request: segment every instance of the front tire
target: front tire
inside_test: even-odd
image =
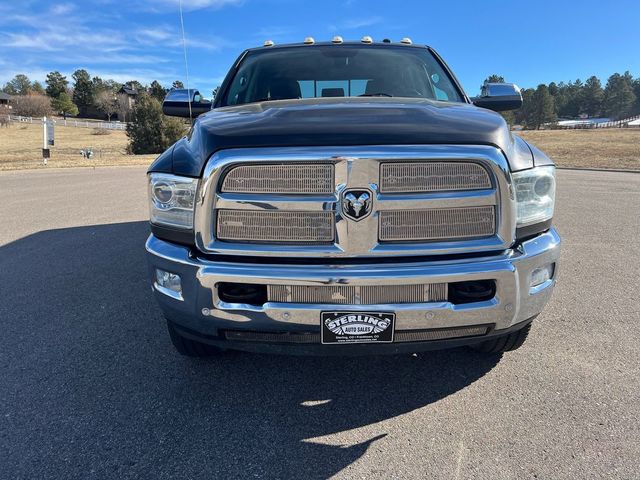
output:
[[[525,341],[526,340],[531,328],[531,322],[522,328],[514,332],[500,336],[472,346],[473,349],[480,352],[493,354],[506,352],[515,350],[522,346]]]
[[[220,354],[222,351],[220,348],[193,340],[185,337],[180,334],[171,321],[167,321],[167,327],[172,343],[175,348],[181,355],[191,357],[208,357]]]

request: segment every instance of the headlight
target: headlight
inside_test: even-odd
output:
[[[149,183],[150,221],[154,224],[183,229],[193,229],[194,206],[198,180],[190,178],[161,173],[152,173],[148,175]]]
[[[553,216],[555,200],[555,166],[543,166],[524,171],[518,172],[512,174],[517,203],[517,226],[518,228],[540,223],[550,220]]]

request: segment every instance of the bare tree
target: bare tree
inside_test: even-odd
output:
[[[10,118],[9,116],[12,111],[10,107],[7,105],[0,105],[0,127],[9,127],[10,122]]]
[[[121,94],[117,94],[116,101],[117,99],[117,112],[119,120],[125,122],[130,119],[131,114],[132,110],[132,104],[130,99],[128,95],[124,93],[119,93]]]
[[[114,114],[119,112],[119,104],[118,100],[113,92],[109,90],[102,90],[96,95],[95,104],[96,108],[107,116],[109,122]]]
[[[31,117],[40,117],[52,115],[53,111],[50,102],[50,98],[44,95],[33,94],[31,95],[27,95],[16,97],[14,99],[14,104],[13,113],[16,115]]]

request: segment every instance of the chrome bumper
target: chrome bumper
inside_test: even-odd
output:
[[[337,305],[274,303],[267,303],[261,307],[223,303],[218,299],[216,285],[221,282],[300,285],[398,285],[494,279],[496,283],[496,295],[492,300],[462,305],[454,305],[448,302],[375,306],[369,305],[340,305],[338,309],[353,311],[391,310],[396,312],[396,330],[419,330],[492,324],[495,330],[507,329],[540,313],[550,297],[556,280],[561,239],[554,228],[547,232],[499,254],[470,259],[444,261],[383,263],[372,259],[370,264],[348,265],[331,263],[331,259],[324,265],[216,261],[193,256],[188,248],[163,241],[151,235],[146,244],[151,275],[154,279],[156,268],[180,275],[182,284],[182,296],[168,295],[154,283],[153,291],[164,313],[169,319],[186,328],[204,335],[216,336],[220,330],[244,330],[274,332],[319,331],[321,311],[335,310]],[[531,289],[530,280],[532,270],[550,263],[556,263],[553,279]]]

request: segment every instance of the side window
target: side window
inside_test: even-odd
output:
[[[446,101],[450,100],[449,99],[449,97],[446,92],[442,90],[435,86],[434,85],[434,89],[436,97],[437,100]]]
[[[424,68],[436,100],[457,102],[462,101],[458,93],[446,74],[439,65],[432,59]]]
[[[227,98],[228,98],[228,105],[234,105],[244,103],[245,90],[246,90],[248,82],[248,78],[246,73],[237,76],[230,87]]]

